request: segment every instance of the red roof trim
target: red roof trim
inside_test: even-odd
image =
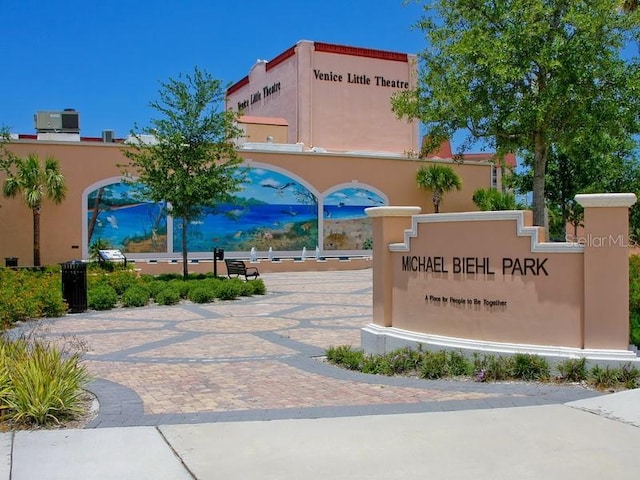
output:
[[[318,42],[314,42],[315,51],[320,52],[366,57],[393,61],[408,62],[408,55],[403,53],[391,52],[365,48],[353,47]]]
[[[295,46],[288,49],[277,56],[271,60],[267,62],[266,67],[266,71],[268,71],[289,58],[295,55]]]
[[[227,96],[232,94],[240,89],[245,86],[249,84],[249,78],[250,77],[246,76],[228,88],[226,94]]]

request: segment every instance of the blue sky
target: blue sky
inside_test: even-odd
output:
[[[104,129],[114,130],[117,137],[126,136],[135,124],[145,126],[154,113],[147,105],[158,96],[159,82],[190,71],[197,65],[225,83],[232,83],[244,77],[257,59],[269,60],[301,40],[308,40],[416,54],[426,47],[423,35],[412,27],[420,17],[422,6],[413,2],[406,4],[401,0],[324,0],[320,1],[266,0],[219,1],[214,0],[152,1],[147,0],[98,2],[90,0],[67,0],[63,2],[44,2],[40,0],[6,0],[2,7],[2,45],[0,84],[0,125],[8,126],[12,133],[35,133],[33,116],[37,111],[73,108],[80,111],[81,135],[99,137]]]

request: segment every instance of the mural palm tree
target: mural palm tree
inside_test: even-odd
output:
[[[50,156],[46,158],[43,166],[37,154],[29,154],[26,159],[16,157],[13,161],[4,184],[3,192],[6,197],[15,197],[21,193],[27,206],[32,210],[33,218],[33,262],[34,266],[40,266],[40,219],[42,203],[45,199],[49,199],[58,204],[65,198],[66,188],[57,160]]]
[[[446,165],[434,164],[427,167],[424,166],[419,169],[416,176],[416,181],[419,187],[425,190],[432,192],[432,200],[435,213],[439,213],[439,208],[443,195],[453,190],[460,190],[462,187],[462,181],[452,167]]]

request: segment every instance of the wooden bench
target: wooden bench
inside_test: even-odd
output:
[[[233,274],[237,278],[242,274],[247,282],[251,278],[256,279],[260,275],[258,269],[255,267],[247,267],[243,260],[239,260],[225,259],[227,274],[230,279]]]

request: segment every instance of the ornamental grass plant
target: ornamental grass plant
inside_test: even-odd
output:
[[[0,411],[3,419],[27,426],[31,425],[44,426],[51,424],[58,424],[83,412],[83,386],[90,380],[86,369],[80,362],[79,354],[67,354],[55,346],[39,340],[11,339],[0,337]]]
[[[371,355],[347,345],[329,347],[325,353],[328,362],[346,369],[372,374],[392,376],[396,375],[411,376],[431,380],[450,378],[457,379],[467,379],[480,382],[521,381],[571,383],[578,383],[601,390],[611,390],[636,388],[640,386],[640,370],[629,362],[616,367],[594,365],[591,369],[587,368],[586,359],[569,359],[559,362],[553,369],[545,358],[537,355],[520,353],[509,356],[473,353],[470,357],[459,351],[423,351],[419,349],[402,348],[383,355]]]

